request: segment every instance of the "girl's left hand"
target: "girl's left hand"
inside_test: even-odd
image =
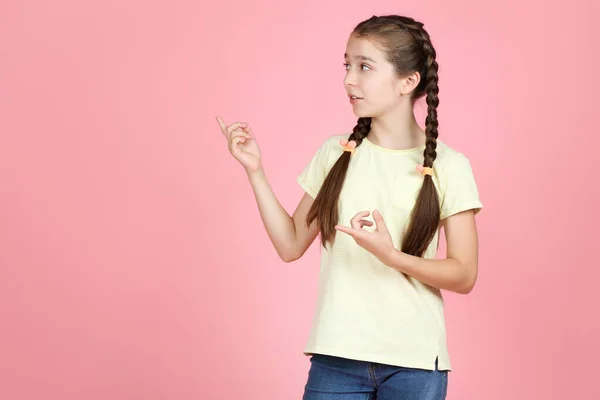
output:
[[[336,225],[335,229],[345,233],[353,237],[356,243],[374,255],[385,264],[388,265],[393,254],[396,250],[393,244],[391,236],[381,215],[376,209],[373,213],[373,217],[377,228],[372,232],[363,229],[363,226],[373,226],[372,222],[362,219],[370,214],[369,210],[357,213],[350,221],[351,227]]]

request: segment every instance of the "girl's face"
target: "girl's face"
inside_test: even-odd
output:
[[[350,35],[346,48],[344,65],[346,69],[346,75],[344,79],[344,85],[354,112],[357,117],[378,117],[396,108],[402,101],[400,80],[395,71],[393,66],[386,58],[385,54],[374,45],[370,40]]]

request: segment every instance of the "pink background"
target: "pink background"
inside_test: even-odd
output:
[[[249,121],[259,141],[270,183],[290,214],[303,193],[294,180],[326,136],[350,131],[355,121],[343,89],[343,54],[348,34],[356,23],[374,14],[401,13],[424,21],[438,51],[440,67],[440,138],[470,156],[485,209],[477,218],[480,236],[480,276],[475,290],[468,296],[446,293],[449,340],[452,362],[448,399],[600,399],[597,373],[599,322],[597,306],[598,254],[596,242],[598,177],[593,165],[600,143],[598,132],[599,54],[598,1],[574,1],[551,7],[544,1],[423,1],[413,2],[283,1],[86,1],[3,1],[0,10],[0,398],[9,400],[40,399],[300,399],[310,363],[302,354],[316,299],[319,248],[316,243],[300,261],[285,265],[278,258],[265,233],[244,172],[228,152],[214,115],[221,115],[226,122]],[[426,106],[422,102],[416,110],[422,118]]]

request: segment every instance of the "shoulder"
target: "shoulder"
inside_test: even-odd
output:
[[[309,169],[315,169],[326,170],[330,169],[343,152],[343,149],[340,143],[340,140],[348,137],[350,135],[337,134],[339,135],[330,135],[313,145],[311,143],[310,147],[314,146],[312,158],[306,168]]]
[[[346,139],[351,135],[349,134],[334,134],[336,135],[331,135],[326,138],[322,143],[321,146],[331,151],[334,150],[341,150],[342,148],[340,142],[342,139]]]
[[[464,153],[442,141],[438,140],[436,148],[436,158],[434,164],[440,172],[450,167],[451,168],[456,165],[469,161],[468,157]]]
[[[450,146],[442,141],[438,140],[436,148],[436,158],[434,162],[434,169],[442,185],[453,179],[460,178],[463,174],[471,175],[472,172],[470,160],[467,155],[457,149]]]
[[[470,160],[467,155],[457,149],[450,146],[442,141],[438,140],[436,148],[436,158],[434,162],[434,169],[437,169],[439,173],[450,172],[456,169],[469,165],[470,167]]]
[[[436,171],[438,181],[442,196],[441,213],[441,220],[445,219],[450,216],[465,210],[473,209],[476,215],[483,208],[474,174],[471,165],[469,158],[463,153],[445,144],[438,141],[437,149],[439,157],[434,162],[434,171]]]
[[[340,143],[340,140],[348,138],[349,134],[334,134],[336,135],[331,135],[322,140],[319,145],[317,151],[317,155],[324,159],[330,160],[331,159],[337,159],[342,154],[343,149]]]

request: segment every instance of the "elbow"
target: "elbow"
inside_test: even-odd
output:
[[[459,286],[456,291],[457,293],[465,295],[470,294],[474,287],[476,283],[477,277],[477,272],[478,268],[476,263],[472,264],[463,264],[463,272],[460,281]]]
[[[291,250],[287,250],[285,251],[279,252],[280,259],[285,263],[290,263],[295,261],[299,259],[301,255],[298,254],[298,252]]]
[[[466,279],[457,292],[460,294],[466,295],[470,293],[473,289],[475,285],[476,281],[476,278],[468,278],[470,279]]]
[[[460,294],[466,295],[470,293],[473,289],[474,285],[468,285],[461,287],[457,292]]]
[[[295,261],[299,258],[292,255],[286,254],[284,255],[280,255],[281,260],[285,263],[290,263]]]
[[[278,253],[282,261],[286,263],[290,263],[295,261],[301,258],[305,253],[308,247],[303,246],[302,243],[294,242],[278,250]]]

